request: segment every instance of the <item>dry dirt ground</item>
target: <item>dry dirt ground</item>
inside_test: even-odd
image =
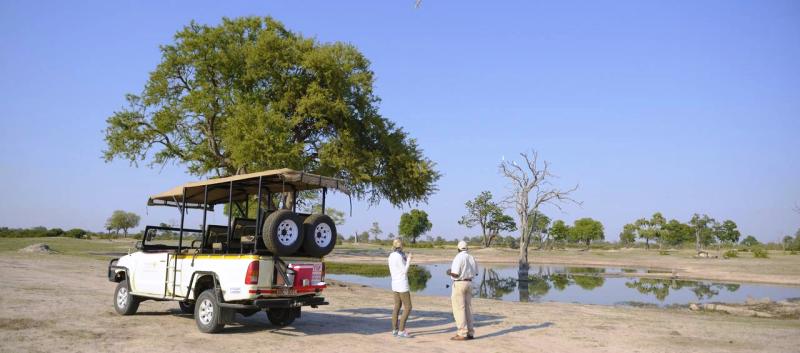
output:
[[[2,252],[0,259],[0,352],[250,352],[409,352],[797,352],[800,348],[800,321],[730,316],[716,313],[698,313],[690,311],[551,303],[513,303],[479,299],[474,301],[477,339],[464,342],[448,341],[454,330],[448,298],[416,296],[409,326],[413,339],[397,339],[388,334],[391,298],[387,291],[350,285],[335,285],[324,293],[332,305],[304,311],[302,317],[289,327],[278,329],[270,325],[262,312],[247,319],[237,315],[237,324],[228,326],[222,334],[209,335],[198,332],[191,316],[179,314],[176,302],[144,302],[135,316],[122,317],[115,314],[112,307],[113,284],[105,278],[106,263],[100,260],[65,255],[21,254]]]

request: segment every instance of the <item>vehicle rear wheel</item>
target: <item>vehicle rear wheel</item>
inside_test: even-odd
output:
[[[303,243],[303,234],[301,231],[301,223],[297,214],[289,210],[277,210],[269,215],[264,223],[263,235],[266,248],[275,255],[284,256],[294,254]]]
[[[140,302],[139,298],[138,298],[130,293],[127,280],[122,280],[124,281],[119,282],[116,288],[114,298],[114,307],[116,312],[121,315],[130,315],[135,314],[138,308]]]
[[[296,319],[295,309],[283,308],[274,308],[267,311],[267,316],[269,320],[273,325],[281,327],[289,325]]]
[[[315,214],[307,217],[303,225],[304,235],[303,248],[303,252],[307,255],[315,257],[321,257],[326,255],[334,249],[337,238],[337,233],[335,223],[329,216],[322,214]]]
[[[182,301],[180,302],[179,303],[179,307],[182,313],[187,314],[193,314],[195,310],[195,302]]]
[[[195,303],[194,317],[199,330],[204,333],[215,333],[221,331],[225,323],[221,323],[220,316],[222,314],[222,310],[218,303],[213,289],[208,289],[202,292]]]

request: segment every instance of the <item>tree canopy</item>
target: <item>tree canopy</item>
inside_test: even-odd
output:
[[[140,217],[136,214],[131,212],[127,212],[120,210],[115,210],[112,214],[107,220],[105,225],[106,229],[116,231],[123,230],[123,233],[126,237],[128,233],[128,229],[137,227],[140,221]]]
[[[582,218],[574,221],[574,225],[570,229],[570,237],[573,241],[585,243],[587,248],[588,248],[592,240],[600,240],[604,239],[604,228],[602,223],[591,218]]]
[[[490,247],[493,240],[498,236],[501,231],[512,231],[516,230],[516,224],[512,218],[504,214],[501,206],[492,200],[493,197],[491,191],[483,191],[473,200],[466,201],[465,205],[467,212],[458,222],[458,224],[471,228],[475,226],[480,226],[483,238],[483,243],[484,247]]]
[[[431,230],[432,224],[428,219],[428,214],[424,211],[416,209],[412,209],[409,213],[402,213],[399,225],[399,235],[411,239],[411,244],[416,243],[416,239],[422,234]]]
[[[269,17],[244,17],[232,19],[225,18],[215,27],[193,22],[176,33],[174,43],[161,46],[161,61],[151,73],[142,93],[127,95],[128,105],[107,118],[104,158],[109,161],[119,158],[135,164],[147,160],[149,165],[182,164],[193,174],[225,176],[247,172],[285,167],[346,179],[354,196],[374,204],[384,198],[394,205],[426,201],[436,190],[435,183],[440,177],[433,162],[424,156],[414,139],[378,111],[379,97],[373,92],[374,74],[366,57],[352,45],[340,42],[322,43],[289,30],[281,23]]]

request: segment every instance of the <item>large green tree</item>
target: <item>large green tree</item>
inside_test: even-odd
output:
[[[482,191],[474,200],[468,200],[465,204],[467,212],[458,222],[458,224],[471,228],[478,225],[481,229],[484,247],[490,247],[494,239],[498,236],[501,231],[512,231],[516,230],[516,224],[512,218],[504,214],[501,206],[492,200],[493,197],[491,191]]]
[[[373,92],[374,74],[367,59],[352,45],[340,42],[322,43],[289,30],[281,23],[269,17],[243,17],[234,19],[224,18],[216,27],[193,22],[176,33],[174,43],[161,46],[161,61],[151,73],[140,95],[127,95],[128,105],[107,118],[105,160],[119,158],[135,163],[147,160],[149,165],[184,164],[191,174],[224,176],[268,169],[287,167],[347,179],[354,196],[376,203],[384,198],[394,205],[424,201],[436,191],[435,184],[440,175],[412,137],[378,112],[379,98]]]
[[[713,228],[717,222],[712,218],[705,214],[701,215],[695,213],[692,217],[689,223],[695,235],[695,247],[698,254],[701,252],[703,246],[706,246],[713,242],[714,236]]]
[[[591,218],[582,218],[575,221],[573,226],[570,229],[570,237],[573,241],[585,243],[587,249],[588,249],[592,240],[600,240],[604,239],[604,228],[602,223]]]
[[[115,210],[112,214],[107,220],[105,225],[106,229],[118,231],[123,230],[124,237],[127,237],[128,231],[129,229],[137,227],[140,221],[140,216],[134,213],[121,210]]]
[[[559,242],[564,243],[568,240],[570,228],[570,226],[566,224],[563,220],[555,220],[550,228],[549,233],[552,238],[554,242],[559,243]]]
[[[637,227],[633,224],[624,224],[622,231],[619,236],[620,242],[622,245],[627,246],[633,245],[635,243]]]
[[[432,224],[428,219],[428,214],[424,211],[416,209],[412,209],[409,213],[402,213],[399,225],[399,235],[404,237],[410,239],[412,244],[416,243],[418,237],[426,232],[431,230]]]
[[[734,244],[738,242],[741,234],[737,227],[736,223],[731,220],[726,220],[720,224],[716,232],[716,237],[721,243]]]

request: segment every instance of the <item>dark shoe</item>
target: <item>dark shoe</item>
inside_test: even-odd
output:
[[[470,334],[468,334],[466,338],[467,339],[469,340],[474,339],[474,336]]]
[[[459,341],[464,341],[468,339],[469,338],[458,335],[456,335],[452,337],[451,336],[450,340]]]

